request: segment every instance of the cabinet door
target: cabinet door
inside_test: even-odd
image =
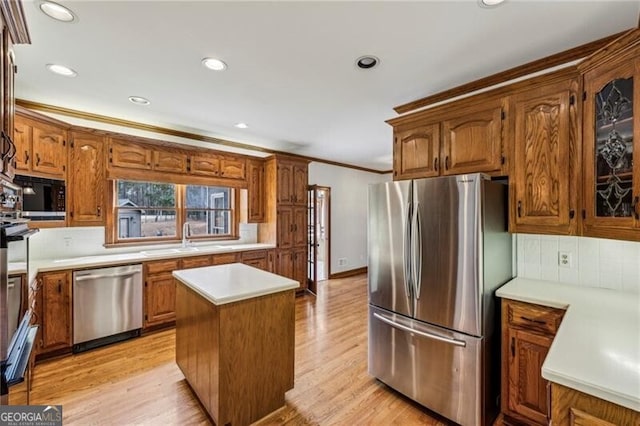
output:
[[[105,180],[104,159],[104,137],[82,132],[73,132],[71,141],[70,158],[69,192],[70,198],[70,225],[75,226],[97,226],[104,225]]]
[[[290,204],[294,202],[293,176],[294,176],[293,164],[278,162],[277,169],[277,204]]]
[[[265,218],[265,169],[264,162],[260,160],[247,160],[248,207],[248,223],[259,223],[264,222]]]
[[[394,161],[394,180],[405,179],[420,178],[438,176],[439,170],[440,124],[436,123],[407,130],[395,130],[393,151]]]
[[[293,208],[293,242],[292,240],[293,246],[300,247],[306,247],[308,239],[308,234],[307,227],[308,229],[307,218],[307,207],[297,206]]]
[[[228,157],[222,157],[220,161],[220,176],[225,178],[234,179],[244,180],[246,176],[246,163],[245,159],[234,158]]]
[[[570,162],[570,153],[575,145],[575,107],[576,97],[572,89],[574,80],[546,86],[519,94],[514,97],[515,133],[514,141],[515,149],[514,161],[512,161],[511,182],[514,190],[511,202],[512,216],[515,220],[515,231],[568,234],[575,231],[575,213],[578,188],[573,186],[578,181],[571,178],[576,165]]]
[[[482,109],[478,111],[470,110],[465,115],[443,122],[443,136],[441,158],[443,162],[442,167],[442,175],[449,175],[482,172],[496,172],[501,170],[502,166],[502,106],[500,101],[491,105],[482,104]]]
[[[42,275],[42,298],[43,302],[42,311],[43,315],[42,322],[42,350],[49,350],[70,347],[72,343],[72,336],[71,332],[72,326],[71,287],[70,272],[64,271],[65,272],[48,273]]]
[[[583,128],[584,152],[584,201],[585,213],[584,226],[586,235],[613,238],[626,238],[640,240],[640,163],[636,154],[640,148],[640,128],[637,117],[640,111],[640,58],[612,66],[607,70],[596,70],[584,75],[586,99],[584,103]]]
[[[4,97],[3,101],[4,107],[4,119],[3,130],[12,140],[4,140],[8,145],[3,164],[3,173],[12,181],[15,174],[15,157],[17,154],[17,150],[13,141],[15,106],[14,83],[16,68],[14,61],[13,47],[8,33],[4,30],[3,34],[4,54],[5,74],[3,79],[4,83]]]
[[[161,324],[175,320],[175,284],[174,279],[171,273],[163,273],[161,274],[147,276],[145,283],[145,327]]]
[[[277,257],[276,274],[280,275],[288,278],[295,279],[294,262],[294,250],[278,250]]]
[[[300,284],[298,291],[308,288],[307,271],[307,266],[308,264],[307,259],[307,247],[301,247],[294,250],[293,258],[294,266],[293,279],[299,282]]]
[[[14,158],[15,162],[15,170],[30,170],[31,160],[31,148],[30,144],[32,137],[31,133],[32,131],[32,127],[18,116],[15,121],[14,128],[14,133],[13,140],[16,147],[16,154]]]
[[[168,151],[158,150],[153,152],[153,169],[156,171],[178,173],[187,173],[187,154],[175,152]]]
[[[543,426],[547,424],[548,405],[548,382],[542,378],[541,373],[542,366],[547,354],[553,338],[535,333],[510,327],[507,332],[509,348],[508,371],[508,409],[533,421]]]
[[[43,123],[34,123],[32,130],[32,152],[33,156],[32,165],[32,171],[41,173],[58,177],[64,177],[66,169],[66,151],[65,130],[54,126]]]
[[[268,265],[266,257],[264,258],[251,259],[243,260],[242,263],[262,270],[268,271]]]
[[[293,203],[297,205],[305,206],[305,208],[307,204],[308,184],[308,168],[306,164],[299,164],[293,166],[293,181],[292,185],[293,189]]]
[[[152,155],[151,150],[143,146],[137,145],[130,142],[120,141],[114,139],[110,141],[109,152],[109,158],[110,166],[133,169],[151,170],[152,166]]]
[[[218,156],[211,154],[199,154],[197,155],[191,155],[189,161],[190,166],[189,166],[191,174],[198,175],[213,177],[218,177],[220,170],[220,159]]]
[[[289,248],[293,246],[294,242],[294,226],[293,207],[289,206],[280,206],[277,210],[277,246],[280,248]]]

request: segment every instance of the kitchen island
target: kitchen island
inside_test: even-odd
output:
[[[232,264],[174,271],[173,275],[176,281],[176,361],[196,395],[216,424],[238,426],[250,424],[285,405],[285,391],[293,388],[294,374],[295,289],[299,287],[298,282],[242,264]]]

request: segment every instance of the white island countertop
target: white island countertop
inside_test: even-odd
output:
[[[592,288],[531,279],[516,278],[495,292],[499,297],[558,308],[567,310],[542,367],[542,377],[550,381],[640,412],[640,294],[600,288]]]
[[[271,273],[241,263],[233,263],[224,265],[203,267],[184,270],[174,271],[173,276],[190,288],[214,304],[220,305],[252,298],[297,288],[300,286],[298,282],[282,276]]]

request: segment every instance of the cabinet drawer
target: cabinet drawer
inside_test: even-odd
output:
[[[182,261],[182,269],[186,269],[202,267],[211,266],[211,256],[198,256],[196,257],[184,258]]]
[[[179,264],[180,260],[167,260],[165,261],[161,261],[145,263],[146,274],[155,274],[163,272],[171,272],[175,270],[180,270]]]
[[[507,320],[509,325],[516,326],[548,334],[555,335],[564,314],[564,310],[552,308],[526,303],[511,301],[507,301]]]
[[[266,259],[267,255],[267,251],[265,250],[258,250],[254,251],[242,252],[242,259],[243,261],[255,259]]]
[[[222,253],[224,254],[219,254],[213,255],[213,260],[212,264],[215,265],[220,265],[224,264],[235,263],[238,261],[238,257],[237,253]]]

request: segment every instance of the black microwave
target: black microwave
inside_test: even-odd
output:
[[[32,220],[64,220],[66,208],[66,192],[65,181],[28,176],[16,175],[14,179],[14,184],[22,188],[22,217],[28,218]]]

